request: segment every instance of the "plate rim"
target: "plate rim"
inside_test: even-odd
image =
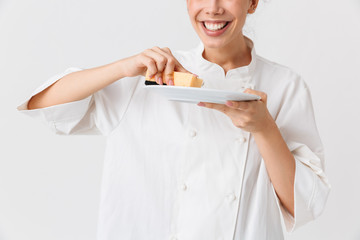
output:
[[[165,89],[169,89],[186,90],[202,91],[213,92],[229,94],[242,94],[250,96],[256,96],[257,100],[260,100],[261,98],[260,96],[253,94],[246,93],[242,92],[232,91],[224,90],[220,89],[204,88],[191,87],[177,86],[158,85],[145,85],[144,88],[151,89],[159,89],[163,88]]]

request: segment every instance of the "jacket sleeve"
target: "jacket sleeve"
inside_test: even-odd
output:
[[[276,118],[276,122],[282,135],[294,157],[296,164],[294,188],[294,217],[282,206],[281,202],[277,198],[287,232],[291,232],[300,226],[316,218],[322,213],[331,187],[324,172],[324,152],[322,143],[317,129],[311,97],[309,89],[304,81],[299,77],[294,85],[292,85],[284,98],[282,106]]]
[[[60,135],[108,135],[118,124],[124,115],[139,82],[139,78],[127,78],[121,79],[114,83],[98,91],[85,99],[38,109],[29,110],[27,106],[31,97],[42,91],[66,75],[78,71],[83,71],[79,68],[67,68],[64,72],[54,76],[49,79],[32,93],[23,104],[20,105],[16,108],[21,112],[48,125],[53,132]]]

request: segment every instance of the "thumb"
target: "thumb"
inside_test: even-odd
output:
[[[261,97],[260,101],[265,102],[266,104],[267,100],[267,94],[264,92],[259,91],[248,88],[243,92],[246,93],[256,95]]]

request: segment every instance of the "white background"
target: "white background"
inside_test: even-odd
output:
[[[72,66],[87,68],[98,66],[129,56],[156,45],[162,47],[167,46],[173,49],[188,49],[196,46],[199,41],[188,19],[185,0],[16,0],[0,0],[0,197],[0,240],[95,240],[105,138],[85,136],[56,136],[44,125],[18,113],[16,109],[34,89],[48,78]],[[326,171],[332,185],[332,190],[325,210],[319,218],[286,237],[290,240],[340,240],[360,240],[360,186],[360,161],[359,130],[360,114],[358,96],[360,84],[360,0],[272,0],[268,2],[260,2],[257,13],[248,20],[247,33],[253,38],[259,55],[292,68],[303,76],[311,88],[318,126],[326,149]]]

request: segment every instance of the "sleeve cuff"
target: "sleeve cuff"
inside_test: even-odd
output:
[[[281,214],[283,218],[287,232],[291,233],[292,232],[299,227],[316,218],[322,213],[331,187],[325,174],[320,166],[321,161],[319,157],[309,149],[306,145],[293,143],[290,143],[289,148],[293,154],[295,159],[296,165],[294,187],[294,217],[284,208],[278,199]]]
[[[72,73],[73,72],[81,71],[83,69],[73,67],[67,69],[63,72],[54,76],[49,79],[44,83],[32,92],[25,102],[17,107],[18,110],[28,110],[27,106],[30,99],[37,94],[41,92],[63,77],[68,74]]]
[[[29,110],[27,106],[29,101],[31,97],[42,91],[60,79],[64,76],[70,73],[83,70],[79,68],[68,68],[66,71],[51,78],[38,88],[28,97],[26,101],[17,107],[18,111],[28,116],[38,120],[48,125],[51,130],[58,134],[70,134],[77,129],[74,129],[87,113],[91,109],[93,100],[93,95],[81,100],[52,106],[38,109]]]

